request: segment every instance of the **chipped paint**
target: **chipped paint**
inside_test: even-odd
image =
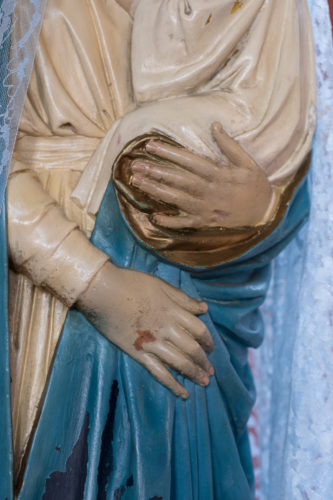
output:
[[[127,480],[126,483],[126,487],[132,487],[134,484],[134,479],[132,474]]]
[[[125,486],[121,486],[121,487],[114,491],[113,500],[121,500],[126,490]]]
[[[113,500],[121,500],[127,489],[133,486],[134,484],[134,479],[132,474],[127,480],[126,482],[126,486],[123,485],[115,490],[113,496]]]
[[[58,500],[59,498],[71,500],[72,499],[81,499],[83,498],[86,479],[87,475],[88,453],[89,414],[87,411],[78,440],[74,446],[71,454],[67,460],[65,465],[66,469],[65,471],[56,471],[50,474],[45,483],[45,492],[43,496],[43,500]]]
[[[107,489],[111,473],[114,467],[113,445],[114,431],[114,424],[119,390],[118,381],[114,380],[112,385],[109,406],[109,410],[102,436],[101,449],[98,471],[98,491],[97,500],[106,500],[107,496]]]
[[[243,2],[238,0],[236,0],[234,3],[234,4],[231,10],[231,14],[233,14],[243,6]]]
[[[189,2],[189,0],[184,0],[184,5],[185,3],[184,8],[185,6],[184,11],[186,15],[190,15],[192,14],[192,10],[191,6]]]
[[[205,25],[208,25],[210,22],[212,18],[212,13],[210,13],[205,23]]]

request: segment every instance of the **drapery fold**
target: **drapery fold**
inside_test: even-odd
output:
[[[312,37],[306,1],[282,0],[278,3],[269,0],[263,4],[261,0],[252,0],[232,14],[232,2],[196,2],[193,7],[198,19],[182,11],[183,2],[160,2],[138,2],[134,13],[131,60],[133,90],[138,106],[132,112],[130,107],[127,113],[113,125],[112,131],[105,137],[105,157],[98,171],[98,186],[94,177],[94,165],[87,167],[73,195],[81,206],[85,208],[89,196],[88,212],[96,213],[111,174],[113,163],[127,146],[137,137],[151,133],[167,136],[190,150],[219,162],[223,158],[211,134],[210,127],[213,122],[220,121],[228,133],[238,141],[266,172],[271,183],[284,188],[294,177],[310,149],[315,123],[315,88]],[[199,43],[205,36],[206,29],[208,42],[215,47],[215,65],[211,66],[209,57],[200,57]],[[183,47],[196,37],[192,55]],[[165,48],[170,41],[173,48],[165,57]],[[167,82],[172,90],[169,97],[166,93]],[[207,25],[202,21],[211,14],[211,20]],[[165,16],[169,16],[168,23],[161,23]],[[226,33],[219,29],[221,22],[226,29]],[[148,57],[145,47],[152,47]],[[97,188],[92,190],[92,181]]]

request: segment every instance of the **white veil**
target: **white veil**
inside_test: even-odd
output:
[[[46,0],[1,0],[0,5],[0,120],[0,212],[2,206],[9,166],[19,122],[22,111],[27,88],[30,76]]]
[[[331,387],[333,378],[333,149],[333,52],[328,4],[327,0],[309,0],[314,35],[317,73],[317,126],[313,147],[313,157],[311,173],[311,210],[309,222],[291,244],[274,262],[272,282],[268,298],[263,309],[266,321],[266,338],[263,345],[255,354],[255,369],[257,381],[258,399],[256,414],[259,420],[260,462],[259,474],[260,492],[258,496],[261,500],[321,500],[331,498],[333,489],[333,392]]]

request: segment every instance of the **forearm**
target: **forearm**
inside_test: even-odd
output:
[[[7,191],[8,244],[10,261],[15,269],[28,276],[35,285],[44,287],[58,297],[70,307],[88,286],[91,280],[108,259],[106,255],[91,244],[84,234],[78,229],[77,225],[66,217],[62,209],[53,198],[46,193],[38,179],[31,170],[24,170],[10,175]]]

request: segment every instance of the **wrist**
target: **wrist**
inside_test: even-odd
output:
[[[112,284],[117,282],[118,279],[116,274],[119,268],[113,264],[110,260],[106,260],[100,268],[99,268],[90,281],[87,286],[78,297],[75,304],[77,308],[87,315],[96,312],[100,309],[106,300],[110,301],[110,293]]]

